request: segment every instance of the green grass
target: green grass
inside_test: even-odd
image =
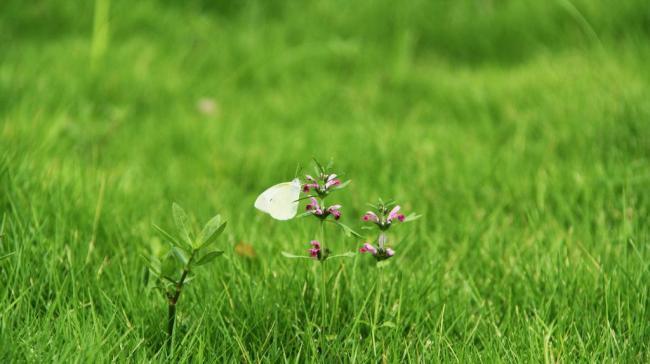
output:
[[[645,1],[443,1],[375,2],[185,1],[110,1],[107,30],[95,23],[94,2],[8,0],[0,4],[0,304],[0,362],[165,361],[166,301],[143,285],[143,255],[163,243],[151,223],[172,231],[171,202],[179,202],[201,223],[218,212],[230,221],[220,246],[226,253],[189,285],[180,300],[175,361],[212,362],[557,362],[646,362],[650,360],[649,264],[650,260],[650,10]],[[397,254],[385,271],[378,314],[380,325],[373,345],[371,325],[374,315],[376,270],[369,256],[329,263],[327,345],[320,345],[320,277],[317,263],[283,258],[280,251],[302,252],[317,232],[312,221],[277,222],[253,209],[253,200],[266,186],[293,178],[297,164],[308,165],[311,158],[330,159],[354,182],[331,199],[343,203],[343,221],[358,229],[365,204],[380,197],[398,199],[407,212],[416,211],[425,217],[391,232]],[[330,244],[338,253],[359,248],[360,242],[329,229]],[[195,104],[207,96],[219,106],[213,116],[200,113]],[[242,241],[255,247],[255,259],[238,255],[233,248]]]

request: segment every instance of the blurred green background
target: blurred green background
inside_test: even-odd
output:
[[[0,4],[0,212],[2,216],[0,259],[0,358],[11,361],[55,361],[162,360],[164,301],[142,287],[142,259],[159,241],[150,224],[172,228],[170,202],[179,202],[201,222],[218,212],[229,219],[225,257],[205,272],[183,298],[183,342],[177,361],[282,361],[286,360],[359,361],[648,361],[648,247],[650,204],[650,4],[644,0],[614,1],[248,1],[168,0],[26,1],[4,0]],[[358,229],[365,203],[381,197],[397,199],[406,211],[424,214],[424,219],[396,231],[392,241],[397,252],[388,272],[382,317],[396,326],[381,329],[382,350],[371,350],[365,327],[350,325],[350,317],[366,317],[360,306],[374,285],[374,267],[365,256],[332,268],[332,347],[318,356],[310,339],[310,314],[318,309],[311,264],[288,261],[278,254],[283,250],[301,252],[312,238],[314,226],[302,220],[279,223],[252,209],[254,198],[269,185],[293,178],[297,166],[308,166],[312,157],[329,160],[354,183],[335,198],[343,204],[344,221]],[[357,250],[360,243],[331,232],[335,251]],[[243,242],[252,246],[257,257],[240,256],[233,247]]]

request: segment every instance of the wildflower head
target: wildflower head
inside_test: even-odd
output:
[[[319,203],[317,199],[313,197],[310,198],[310,203],[306,206],[306,210],[312,212],[314,215],[319,216],[323,215],[324,212]]]
[[[370,243],[366,243],[359,249],[360,253],[368,253],[368,252],[374,255],[377,253],[377,249],[371,244]]]
[[[378,216],[373,212],[372,211],[368,211],[362,218],[364,221],[368,222],[368,221],[377,223],[380,221]]]
[[[342,184],[340,179],[338,178],[336,174],[328,174],[322,173],[316,178],[306,174],[302,189],[304,193],[313,193],[321,197],[325,197],[334,189]]]
[[[312,247],[309,249],[308,250],[310,257],[317,259],[318,259],[321,250],[321,246],[319,242],[315,240],[314,240],[310,242],[310,243]]]
[[[309,202],[306,206],[306,210],[315,216],[323,220],[327,218],[328,216],[332,215],[335,220],[339,220],[341,216],[341,205],[332,205],[328,207],[322,206],[315,197],[311,197]]]
[[[402,208],[398,205],[396,205],[389,213],[386,219],[386,221],[390,224],[394,220],[396,220],[400,222],[404,222],[405,218],[405,216],[404,215],[399,213],[399,210]]]
[[[314,260],[324,261],[329,255],[329,250],[327,249],[323,249],[320,242],[313,239],[310,243],[311,247],[308,251],[311,258],[316,259]]]
[[[385,248],[380,246],[376,247],[369,243],[365,243],[359,250],[360,253],[369,253],[374,256],[377,261],[385,260],[391,257],[395,254],[394,250],[390,248]]]
[[[326,168],[316,161],[316,174],[312,175],[305,175],[304,181],[302,187],[302,191],[305,193],[310,193],[321,198],[326,197],[331,191],[345,187],[347,183],[343,183],[337,174],[329,172],[329,166]]]
[[[378,226],[380,230],[384,231],[390,228],[393,223],[401,222],[405,222],[416,217],[411,216],[408,219],[404,214],[400,213],[401,207],[400,205],[395,205],[392,203],[384,203],[381,199],[377,205],[371,205],[375,211],[367,211],[362,217],[362,221],[373,223]]]
[[[326,211],[333,216],[335,220],[339,220],[341,216],[341,210],[340,212],[341,206],[342,205],[333,205],[329,207],[328,207]]]

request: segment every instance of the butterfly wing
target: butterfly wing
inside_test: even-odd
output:
[[[278,185],[269,188],[259,195],[256,200],[254,206],[259,210],[266,213],[269,213],[271,204],[271,198],[276,192]]]
[[[292,181],[278,184],[271,187],[262,193],[257,199],[254,206],[261,211],[267,213],[277,220],[288,220],[294,217],[297,213],[298,205],[298,201],[301,189],[300,180],[296,179]]]

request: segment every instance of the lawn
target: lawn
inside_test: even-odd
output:
[[[58,0],[2,0],[0,7],[0,362],[168,362],[649,362],[650,350],[650,7],[645,0],[469,1],[316,1],[100,0],[83,2]],[[341,221],[366,237],[348,237],[332,225],[326,235],[333,253],[356,252],[375,232],[361,229],[368,202],[394,198],[406,213],[417,212],[422,218],[389,231],[395,254],[381,270],[367,254],[325,262],[285,258],[281,251],[304,255],[318,228],[310,217],[279,222],[252,207],[257,196],[267,187],[312,170],[312,158],[334,162],[334,169],[352,184],[328,198],[343,205]],[[180,298],[173,347],[167,347],[167,301],[152,285],[143,257],[164,253],[168,245],[153,225],[175,232],[171,203],[183,205],[196,228],[218,213],[229,223],[216,246],[225,252],[212,263],[198,268]]]

